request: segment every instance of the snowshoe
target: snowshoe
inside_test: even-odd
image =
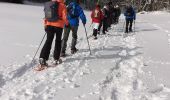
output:
[[[59,60],[55,60],[54,63],[56,65],[61,64],[62,63],[62,59],[57,59]]]
[[[45,69],[47,69],[47,67],[49,66],[40,64],[33,70],[37,71],[41,71]]]
[[[66,53],[62,53],[61,52],[60,57],[66,57]]]
[[[97,38],[97,36],[93,36],[95,37],[92,39],[96,40]]]
[[[126,33],[128,33],[128,31],[123,32]]]
[[[37,71],[41,71],[47,68],[48,66],[48,64],[47,64],[45,59],[41,58],[39,60],[39,65],[34,69]]]
[[[73,54],[77,52],[79,50],[75,48],[76,49],[71,49],[71,54]]]
[[[107,32],[103,32],[103,35],[107,34],[105,33]]]

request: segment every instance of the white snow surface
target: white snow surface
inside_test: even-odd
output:
[[[97,40],[89,39],[92,55],[89,54],[88,46],[85,34],[84,28],[82,25],[81,20],[78,32],[78,42],[77,47],[79,50],[76,54],[72,55],[70,53],[70,42],[71,38],[69,38],[67,52],[70,56],[63,58],[63,63],[53,68],[49,68],[40,72],[34,71],[32,68],[38,64],[39,51],[35,61],[31,63],[33,57],[44,34],[43,19],[43,7],[39,6],[22,5],[12,4],[0,3],[0,55],[1,55],[0,62],[0,100],[170,100],[170,83],[169,79],[170,53],[170,20],[169,22],[170,14],[166,12],[159,12],[138,14],[134,29],[136,32],[125,35],[124,32],[124,16],[122,15],[118,25],[113,25],[107,34],[108,35],[99,35]],[[90,12],[84,11],[88,21],[86,25],[88,36],[92,34]],[[52,60],[52,52],[49,61],[50,63]],[[42,45],[40,49],[41,51]]]

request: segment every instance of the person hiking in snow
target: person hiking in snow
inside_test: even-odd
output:
[[[77,52],[78,49],[76,48],[77,40],[77,33],[79,25],[79,17],[82,21],[83,25],[87,24],[86,23],[86,17],[84,13],[82,8],[79,5],[79,0],[73,0],[67,7],[68,15],[67,13],[67,18],[69,22],[69,25],[66,25],[64,29],[64,32],[62,42],[62,47],[60,56],[62,57],[66,56],[66,53],[65,53],[67,45],[67,41],[69,36],[70,31],[72,31],[72,37],[71,50],[71,54],[75,54],[73,53]]]
[[[105,34],[107,34],[105,33],[109,31],[107,30],[108,26],[108,23],[107,22],[109,18],[109,13],[108,15],[109,12],[108,11],[109,9],[107,4],[105,5],[104,6],[102,10],[103,15],[103,19],[100,24],[98,31],[98,35],[102,26],[103,26],[103,28],[102,33]]]
[[[40,54],[39,61],[40,64],[37,69],[39,71],[44,69],[48,66],[46,61],[49,59],[50,49],[51,51],[52,42],[54,38],[54,36],[56,37],[55,42],[54,52],[53,56],[54,60],[54,64],[56,64],[57,66],[57,64],[62,62],[61,58],[60,60],[61,43],[61,38],[63,30],[64,24],[68,25],[67,15],[67,11],[66,7],[64,3],[64,0],[54,0],[50,1],[48,4],[48,1],[44,7],[45,15],[44,21],[45,31],[47,34],[47,38],[43,47]],[[50,14],[49,16],[49,12],[51,12]],[[53,8],[57,7],[56,8],[56,9]],[[57,5],[59,6],[56,6]],[[51,7],[52,6],[54,7]]]
[[[136,15],[135,11],[131,5],[127,5],[127,6],[124,13],[125,18],[126,22],[125,33],[132,32],[132,25],[134,20],[136,20]]]
[[[103,19],[103,14],[100,8],[100,6],[98,3],[93,11],[92,9],[91,17],[93,25],[93,33],[94,39],[97,39],[97,35],[99,26],[101,22]]]
[[[121,14],[121,10],[119,6],[117,4],[114,6],[115,14],[114,18],[113,21],[114,19],[114,24],[117,24],[119,22],[119,18]]]
[[[113,10],[114,12],[114,7],[112,2],[110,0],[108,3],[109,12],[108,25],[109,29],[113,23],[113,17],[114,13]]]

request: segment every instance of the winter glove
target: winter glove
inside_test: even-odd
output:
[[[47,26],[45,24],[44,28],[46,31]]]
[[[65,27],[68,28],[69,27],[69,23],[67,26],[65,23]]]
[[[86,23],[87,22],[83,22],[84,27]]]

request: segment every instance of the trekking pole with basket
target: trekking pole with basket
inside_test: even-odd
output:
[[[87,31],[85,25],[83,25],[85,30],[87,42],[88,42],[89,52],[90,50],[90,55],[92,55],[89,42],[88,40]]]
[[[93,23],[94,22],[92,22],[89,27],[89,29],[90,29]]]
[[[126,19],[123,23],[123,32],[125,32],[125,27]]]
[[[88,30],[87,34],[89,31],[90,31],[92,26],[93,22],[92,22],[89,27]],[[91,35],[87,36],[88,39],[93,36]]]
[[[37,54],[42,43],[47,33],[45,33],[40,43],[38,49],[37,47],[37,51],[36,51],[32,60],[31,63],[32,64],[35,58],[35,57]]]
[[[136,31],[136,30],[135,27],[136,29],[135,23],[135,19],[134,21],[134,35]]]

